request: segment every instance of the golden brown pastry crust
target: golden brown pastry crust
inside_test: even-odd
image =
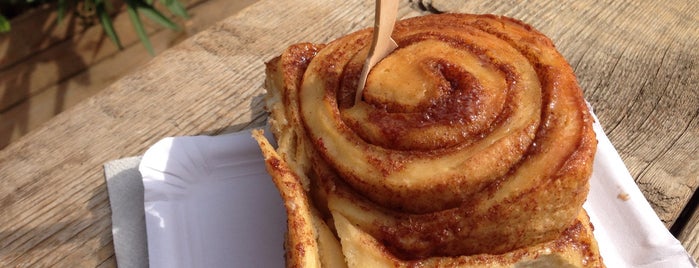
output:
[[[375,66],[369,75],[362,102],[353,103],[356,82],[371,39],[371,29],[355,32],[325,45],[299,44],[291,46],[279,57],[267,63],[267,107],[271,114],[270,123],[279,145],[277,163],[284,163],[306,193],[305,197],[320,225],[335,231],[344,248],[349,233],[356,232],[376,242],[386,257],[413,262],[452,263],[468,256],[505,256],[516,261],[512,254],[532,257],[531,247],[557,241],[578,241],[565,234],[581,223],[589,240],[580,240],[590,252],[572,246],[566,249],[590,263],[601,263],[582,206],[588,192],[592,161],[596,145],[591,118],[572,70],[547,37],[525,24],[509,18],[486,15],[440,14],[398,21],[393,36],[400,47]],[[339,231],[337,219],[352,223]],[[281,192],[287,186],[278,183]],[[514,253],[524,248],[527,253]]]

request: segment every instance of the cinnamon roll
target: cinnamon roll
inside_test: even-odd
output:
[[[267,62],[266,106],[270,114],[269,123],[279,146],[274,150],[260,133],[256,134],[271,174],[285,201],[288,214],[287,262],[294,265],[367,267],[372,266],[508,266],[541,262],[593,267],[603,267],[588,217],[582,207],[587,195],[596,142],[590,115],[572,69],[546,36],[519,20],[491,15],[439,14],[397,21],[392,37],[400,46],[371,69],[359,102],[354,103],[358,79],[372,39],[372,29],[360,30],[323,45],[307,43],[292,45],[278,57]]]

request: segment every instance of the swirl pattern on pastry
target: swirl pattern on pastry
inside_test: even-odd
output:
[[[340,38],[321,48],[305,44],[290,48],[305,56],[302,65],[292,65],[292,86],[286,85],[285,102],[296,120],[288,124],[294,130],[295,144],[310,163],[304,166],[309,179],[305,186],[309,189],[312,201],[327,223],[339,217],[383,244],[391,253],[404,259],[481,254],[498,254],[557,238],[574,222],[587,195],[596,140],[591,126],[592,120],[572,70],[548,38],[524,23],[510,18],[487,15],[441,14],[408,19],[397,22],[393,36],[400,46],[371,70],[360,102],[353,103],[358,78],[371,41],[371,29],[362,30]]]

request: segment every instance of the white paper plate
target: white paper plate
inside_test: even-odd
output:
[[[286,223],[285,211],[278,193],[265,170],[260,151],[249,131],[212,137],[206,136],[165,138],[146,151],[139,169],[143,175],[149,260],[151,267],[284,267],[282,246]],[[677,239],[672,236],[656,215],[634,182],[617,153],[598,124],[595,124],[599,143],[594,165],[590,194],[585,206],[595,227],[595,232],[605,264],[609,267],[697,267]]]
[[[143,176],[148,250],[150,267],[284,267],[283,237],[286,229],[286,215],[280,196],[265,169],[259,148],[248,132],[213,137],[205,136],[167,138],[158,142],[145,153],[139,168]]]

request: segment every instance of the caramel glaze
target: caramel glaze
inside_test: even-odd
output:
[[[572,70],[548,38],[520,21],[489,15],[440,14],[398,21],[393,35],[400,47],[376,66],[370,74],[368,84],[394,83],[395,75],[376,73],[383,63],[387,72],[408,72],[406,68],[428,78],[425,85],[406,85],[406,94],[416,94],[419,101],[393,99],[391,90],[366,90],[361,103],[352,103],[357,78],[368,49],[371,30],[359,31],[332,42],[325,47],[306,44],[292,46],[283,57],[288,59],[283,68],[286,92],[284,101],[292,122],[308,145],[307,156],[313,164],[308,176],[312,179],[310,191],[318,208],[330,219],[329,211],[335,210],[381,242],[393,254],[407,260],[438,256],[454,256],[478,254],[498,254],[556,238],[571,229],[589,189],[589,179],[596,142],[591,126],[592,120]],[[418,52],[422,45],[437,46],[449,57],[434,56],[412,59],[410,53],[404,53],[407,60],[417,65],[389,65],[393,58],[410,49]],[[361,216],[348,207],[363,211]]]
[[[367,121],[358,122],[346,121],[351,130],[369,143],[396,150],[407,150],[430,151],[447,149],[455,145],[466,146],[490,132],[507,118],[509,110],[508,106],[483,106],[483,98],[492,98],[489,91],[483,90],[483,85],[470,73],[448,59],[438,58],[425,58],[419,64],[431,77],[431,82],[437,85],[438,97],[428,99],[420,103],[415,107],[409,107],[395,103],[378,100],[369,96],[364,96],[364,101],[372,107]],[[495,63],[487,56],[485,51],[463,40],[432,32],[425,32],[400,39],[399,49],[424,40],[438,40],[455,48],[466,50],[477,55],[480,64],[502,73],[508,85],[502,94],[511,97],[507,92],[518,79],[517,73],[505,63]],[[351,62],[344,68],[337,93],[337,101],[340,112],[353,106],[357,80],[363,66]],[[439,125],[461,129],[453,135],[431,136],[430,139],[411,139],[426,128]],[[374,124],[380,131],[380,135],[376,137],[371,136],[360,126],[364,124]],[[485,113],[490,113],[491,120],[484,124],[474,124],[475,119],[483,119]],[[405,133],[417,133],[414,135],[405,135]],[[498,120],[492,120],[496,115]],[[329,75],[328,80],[333,79]]]
[[[430,182],[427,189],[417,184],[408,186],[397,182],[397,186],[388,184],[380,178],[370,178],[361,176],[340,166],[335,165],[344,178],[354,187],[359,189],[374,201],[393,208],[401,208],[415,212],[435,211],[461,202],[478,189],[482,182],[465,178],[447,179],[434,183]],[[399,173],[405,167],[404,163],[441,157],[445,154],[453,154],[471,145],[468,141],[454,146],[446,146],[421,153],[413,151],[405,152],[393,148],[375,147],[361,139],[362,133],[354,130],[358,127],[370,125],[372,120],[347,120],[345,110],[330,110],[328,116],[333,118],[315,118],[308,120],[314,122],[331,120],[337,122],[334,126],[330,126],[349,139],[351,143],[358,143],[359,150],[368,151],[375,151],[379,154],[365,154],[366,163],[383,177]],[[478,140],[490,129],[504,126],[497,124],[496,118],[507,119],[511,109],[522,106],[518,101],[514,101],[525,89],[518,80],[513,79],[519,76],[508,73],[500,74],[506,81],[503,89],[488,88],[491,93],[497,95],[505,95],[507,105],[480,106],[476,109],[470,108],[464,110],[481,112],[485,115],[476,118],[485,128],[481,127],[470,133],[461,128],[438,124],[441,128],[431,131],[432,135],[422,135],[421,133],[430,130],[423,128],[418,129],[398,128],[409,132],[401,134],[409,138],[416,137],[408,141],[417,141],[420,145],[435,146],[427,143],[431,140],[446,140],[452,142],[455,134],[473,141]],[[325,94],[323,98],[327,106],[336,107],[338,102],[332,97],[337,95],[338,81],[342,68],[351,64],[355,54],[351,52],[357,42],[344,39],[361,39],[362,34],[367,36],[368,32],[358,32],[340,40],[347,42],[332,42],[333,50],[314,60],[315,64],[311,73],[320,78]],[[515,144],[513,148],[505,148],[491,154],[505,154],[499,157],[504,166],[492,171],[494,176],[503,176],[507,171],[505,167],[515,163],[531,142],[531,138],[538,122],[538,118],[532,118],[530,122],[521,122],[506,143]],[[498,51],[488,48],[480,48],[489,51],[490,55],[477,54],[477,58],[493,58]],[[321,149],[320,153],[331,163],[333,158]],[[372,191],[372,187],[388,188],[388,194],[383,191]],[[508,67],[509,63],[494,63],[502,67],[498,72]],[[384,140],[394,138],[380,135],[373,136]],[[370,113],[380,113],[382,109],[373,109]],[[309,113],[315,113],[317,108],[313,107]],[[385,132],[384,128],[380,125],[375,127]],[[423,197],[420,201],[415,199],[416,195]],[[432,32],[423,30],[428,36]],[[535,86],[529,85],[529,92]],[[470,115],[461,115],[465,118],[470,118]],[[477,124],[463,124],[469,127]],[[408,47],[397,50],[395,54]],[[371,73],[368,83],[372,82]],[[459,40],[468,40],[465,36]],[[400,43],[403,38],[397,37]],[[355,138],[358,133],[360,140]],[[308,71],[305,78],[309,78]],[[487,97],[487,93],[480,96]],[[463,176],[457,172],[456,176]],[[527,61],[523,58],[519,61]]]
[[[279,69],[283,72],[282,77],[286,80],[282,83],[285,87],[283,96],[283,102],[286,107],[295,107],[298,102],[298,98],[297,93],[302,81],[303,74],[310,62],[324,45],[319,45],[308,43],[302,43],[289,47],[282,56],[277,59],[273,59],[267,66],[268,69],[277,68],[277,67],[271,64],[272,62],[279,63],[281,68]],[[297,109],[296,107],[285,110],[291,114],[287,114],[287,118],[290,118],[296,122],[300,122],[300,116],[296,113]],[[267,70],[270,72],[274,72],[274,70]]]
[[[589,221],[589,217],[585,214],[580,216],[566,229],[562,233],[558,238],[541,244],[532,246],[527,249],[519,249],[503,254],[493,255],[489,254],[485,254],[470,256],[466,258],[460,257],[440,259],[405,261],[396,258],[393,264],[396,267],[451,267],[488,266],[489,264],[501,266],[512,265],[525,258],[537,258],[546,255],[546,252],[558,252],[573,251],[579,253],[582,265],[590,267],[599,267],[603,266],[591,233],[594,228]]]

